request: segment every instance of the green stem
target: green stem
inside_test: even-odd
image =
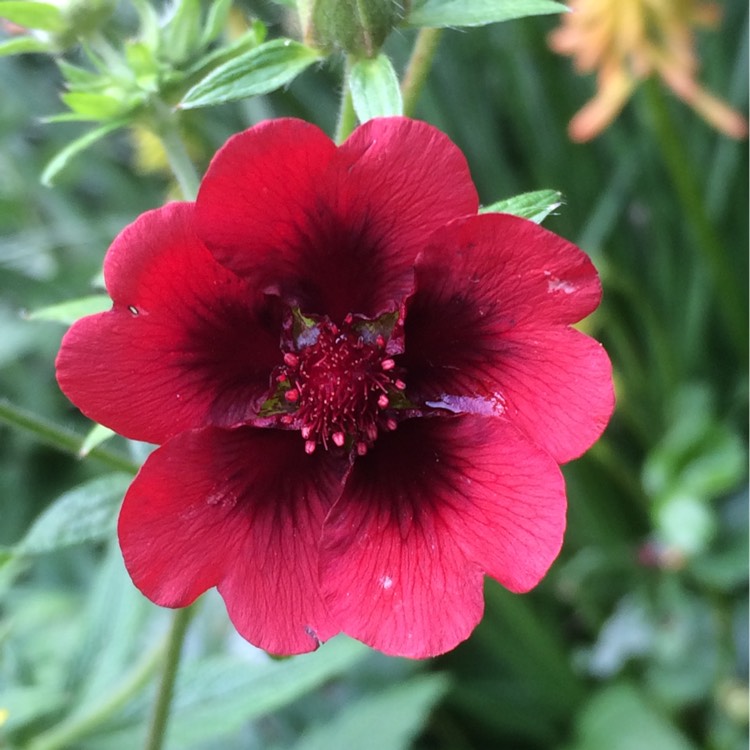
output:
[[[76,716],[72,716],[38,737],[29,745],[29,750],[62,750],[71,746],[80,738],[90,734],[92,730],[103,724],[143,689],[160,663],[164,644],[159,644],[156,648],[152,649],[113,692],[99,704],[86,713]]]
[[[185,200],[192,201],[197,195],[200,183],[198,174],[180,135],[177,114],[161,101],[157,101],[154,105],[156,125],[156,132],[165,150],[170,167],[176,179]]]
[[[192,617],[194,610],[193,606],[175,610],[164,657],[162,676],[144,750],[161,750],[164,741],[172,702],[173,690],[181,656],[182,648],[188,625]]]
[[[71,431],[53,424],[0,398],[0,423],[31,433],[41,442],[68,453],[79,455],[84,438]],[[87,455],[106,464],[111,468],[134,474],[138,472],[138,465],[124,456],[101,447],[97,446],[90,451]]]
[[[691,166],[692,160],[681,139],[665,103],[663,94],[655,81],[651,80],[645,86],[649,108],[662,154],[679,198],[683,206],[683,212],[695,238],[697,249],[702,256],[711,275],[722,315],[738,350],[744,358],[747,353],[746,320],[747,312],[737,274],[731,264],[722,242],[708,216],[699,185]]]
[[[343,85],[339,115],[336,128],[335,139],[337,145],[341,143],[352,133],[356,126],[357,119],[353,104],[350,83],[350,73],[352,65],[352,58],[347,58],[343,80]]]
[[[404,116],[412,116],[415,110],[417,102],[425,83],[435,55],[440,38],[442,34],[442,29],[428,28],[422,28],[418,33],[413,50],[405,71],[401,86]]]

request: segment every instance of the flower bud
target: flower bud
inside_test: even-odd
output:
[[[402,20],[406,12],[405,3],[398,0],[305,0],[300,0],[299,7],[306,43],[313,45],[328,51],[340,49],[357,57],[375,57],[391,30]]]

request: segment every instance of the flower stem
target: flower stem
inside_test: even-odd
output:
[[[711,275],[722,315],[738,351],[745,358],[747,351],[747,341],[745,327],[747,313],[738,282],[738,276],[733,268],[722,242],[708,216],[698,182],[690,167],[692,160],[681,139],[674,136],[678,130],[673,123],[661,91],[654,81],[649,81],[645,86],[650,114],[665,163],[682,205],[684,214],[694,235],[696,247],[702,256]]]
[[[0,423],[31,433],[41,442],[68,453],[79,455],[84,438],[73,432],[53,424],[0,398]],[[134,474],[138,472],[138,465],[124,456],[101,447],[97,446],[90,451],[87,455],[106,464],[111,468]]]
[[[435,55],[440,38],[442,34],[442,29],[432,28],[421,28],[417,36],[413,50],[405,71],[401,86],[404,116],[412,116],[424,85]]]
[[[179,186],[185,200],[192,201],[197,196],[200,180],[194,165],[188,154],[179,132],[177,116],[168,106],[160,101],[154,103],[155,115],[155,130],[165,150],[170,167]]]
[[[356,126],[357,121],[353,103],[350,85],[350,73],[352,65],[352,58],[347,58],[344,74],[340,108],[338,120],[336,128],[335,139],[337,145],[341,143],[352,133]]]
[[[193,606],[175,610],[164,656],[162,676],[144,750],[161,750],[164,741],[172,702],[173,690],[181,656],[182,648],[188,625],[194,612]]]

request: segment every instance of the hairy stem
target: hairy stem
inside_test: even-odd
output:
[[[181,609],[175,610],[163,660],[162,675],[149,727],[149,731],[144,750],[161,750],[164,742],[171,708],[175,681],[178,670],[184,640],[188,626],[194,611],[193,606]]]
[[[417,102],[425,83],[434,58],[443,29],[423,28],[418,33],[413,50],[405,71],[401,86],[404,115],[412,116],[415,110]]]
[[[353,64],[351,58],[347,58],[343,79],[341,99],[338,121],[336,128],[335,140],[337,144],[342,143],[352,133],[356,126],[356,114],[354,110],[350,85],[350,71]]]
[[[79,455],[84,439],[79,435],[71,431],[49,422],[4,400],[0,400],[0,423],[25,431],[33,435],[41,442],[68,453]],[[102,447],[96,446],[87,455],[106,464],[111,468],[135,474],[138,470],[138,465],[126,457]]]
[[[155,130],[165,150],[170,167],[179,186],[185,200],[191,201],[195,199],[200,184],[200,180],[194,165],[188,154],[183,141],[180,135],[177,114],[162,102],[156,102],[154,106],[155,114]]]

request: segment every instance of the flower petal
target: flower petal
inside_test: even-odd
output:
[[[559,551],[565,523],[565,501],[563,481],[556,463],[504,420],[465,417],[406,420],[394,433],[381,436],[372,451],[355,463],[343,494],[326,519],[321,546],[321,581],[330,611],[343,631],[388,654],[418,657],[432,656],[447,651],[469,635],[483,612],[482,574],[485,570],[513,591],[526,591],[540,580]]]
[[[601,345],[566,326],[593,311],[600,299],[600,284],[593,265],[578,248],[528,221],[505,215],[487,215],[454,222],[440,231],[417,262],[417,289],[408,306],[405,329],[405,353],[399,360],[405,367],[410,400],[458,412],[505,416],[560,462],[572,459],[587,449],[600,436],[613,410],[611,365]]]
[[[306,310],[340,320],[350,311],[373,317],[395,307],[413,288],[412,264],[431,232],[452,218],[477,211],[478,201],[464,156],[449,139],[431,126],[404,118],[381,118],[360,127],[338,150],[322,131],[309,124],[290,119],[265,122],[232,138],[212,161],[197,199],[198,232],[220,262],[242,275],[256,277],[263,288],[274,289]]]
[[[143,215],[116,238],[105,259],[105,279],[114,304],[110,311],[79,320],[66,334],[57,361],[57,377],[63,391],[86,415],[131,438],[160,443],[183,430],[210,424],[233,425],[251,416],[267,394],[271,370],[280,360],[279,341],[280,317],[275,321],[267,299],[252,291],[248,283],[218,264],[195,236],[192,228],[193,204],[174,203]]]
[[[340,479],[324,451],[308,457],[298,434],[283,431],[240,428],[229,430],[209,428],[182,433],[151,454],[126,495],[117,530],[126,564],[135,584],[149,599],[163,606],[184,607],[209,588],[217,585],[236,629],[250,642],[273,653],[288,654],[312,650],[336,632],[320,594],[317,576],[317,547],[324,515],[340,490]]]

